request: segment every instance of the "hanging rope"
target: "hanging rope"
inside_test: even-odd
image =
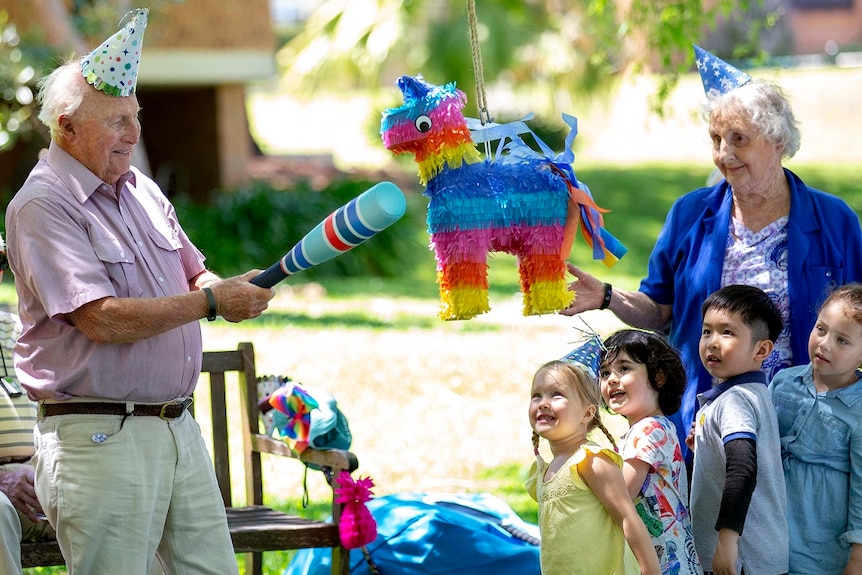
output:
[[[493,121],[488,111],[485,90],[482,59],[478,36],[478,23],[475,6],[475,0],[467,0],[467,8],[472,54],[472,61],[476,86],[477,100],[478,113],[482,126]]]

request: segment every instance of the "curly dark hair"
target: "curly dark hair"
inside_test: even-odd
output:
[[[679,410],[687,381],[686,373],[678,351],[670,345],[666,338],[660,333],[635,329],[621,329],[605,339],[600,358],[601,364],[613,361],[622,350],[633,360],[646,366],[649,382],[658,393],[658,401],[659,407],[664,415],[672,415]]]

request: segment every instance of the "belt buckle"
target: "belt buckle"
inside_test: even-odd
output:
[[[187,398],[182,401],[179,401],[163,404],[160,410],[159,417],[164,420],[177,418],[182,414],[184,410],[190,406],[192,402],[192,398]],[[177,410],[175,415],[167,411],[172,408],[176,408]]]

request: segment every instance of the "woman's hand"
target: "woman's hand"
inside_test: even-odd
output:
[[[669,325],[672,314],[672,304],[658,304],[647,295],[639,291],[625,291],[613,287],[609,308],[621,321],[630,326],[642,329],[660,330],[665,328]],[[567,308],[558,312],[562,315],[571,316],[587,311],[598,309],[603,304],[606,290],[605,283],[590,274],[567,262],[568,271],[575,277],[575,281],[569,284],[569,289],[576,293],[573,303]]]
[[[589,310],[598,309],[604,301],[605,286],[603,281],[581,270],[571,263],[567,262],[567,269],[574,276],[575,280],[568,285],[569,290],[575,292],[575,299],[569,307],[559,312],[561,315],[572,316]]]

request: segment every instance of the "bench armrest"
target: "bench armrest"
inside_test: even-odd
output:
[[[336,471],[344,470],[350,472],[355,471],[358,467],[358,459],[352,452],[340,449],[320,450],[308,447],[299,456],[283,441],[261,434],[253,434],[254,450],[263,453],[267,453],[299,459],[305,463],[311,463],[323,467],[331,468]]]

